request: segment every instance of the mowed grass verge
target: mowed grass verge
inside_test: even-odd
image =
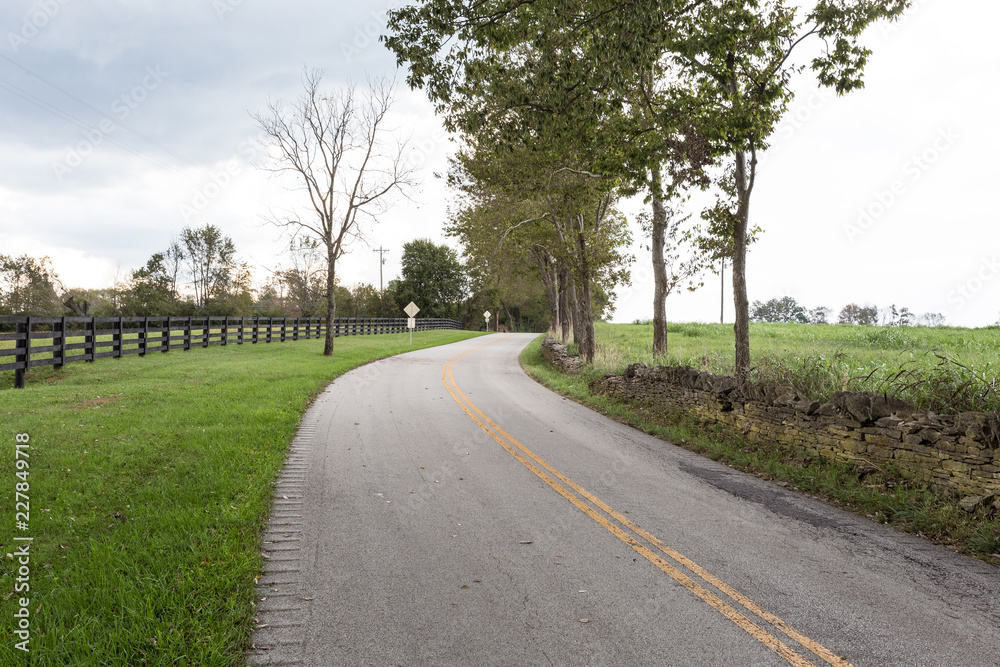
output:
[[[897,470],[889,468],[856,467],[845,462],[800,458],[776,444],[752,441],[718,427],[701,423],[684,414],[614,399],[591,391],[588,383],[604,375],[604,368],[587,365],[579,376],[568,375],[550,365],[541,355],[541,337],[528,345],[521,355],[521,364],[528,374],[547,387],[607,416],[669,442],[796,491],[808,494],[883,524],[888,524],[902,531],[917,534],[954,550],[1000,566],[1000,518],[984,509],[970,515],[960,509],[956,502],[910,481]],[[620,325],[605,325],[598,328],[598,344],[608,348],[614,343],[600,334]],[[605,354],[618,355],[621,351],[605,350]]]
[[[5,441],[0,459],[0,493],[5,498],[0,525],[3,546],[0,561],[0,665],[240,665],[252,631],[255,578],[263,567],[258,542],[271,505],[272,483],[283,464],[290,441],[308,404],[333,378],[364,363],[410,350],[408,333],[337,338],[334,357],[322,357],[322,340],[219,347],[71,364],[58,371],[48,368],[30,372],[26,390],[0,389],[0,435]],[[27,532],[15,528],[15,438],[18,433],[29,434],[30,523]],[[15,536],[31,536],[30,593],[15,593],[18,561],[11,558]],[[30,655],[16,649],[15,617],[21,596],[30,598]],[[412,350],[444,344],[480,335],[463,331],[415,332]]]

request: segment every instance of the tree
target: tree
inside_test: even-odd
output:
[[[640,216],[640,225],[651,233],[654,276],[654,330],[653,355],[667,355],[666,313],[665,302],[668,296],[686,282],[685,289],[695,292],[704,282],[696,282],[697,277],[703,272],[711,259],[711,255],[692,246],[691,240],[697,230],[689,229],[681,231],[681,225],[692,216],[680,217],[673,208],[664,204],[658,196],[650,196],[653,212],[652,218]],[[685,244],[693,249],[685,255],[678,250]],[[654,181],[660,177],[654,174]]]
[[[404,244],[402,258],[402,279],[397,282],[396,295],[400,310],[413,300],[421,309],[421,315],[428,317],[458,317],[460,303],[466,293],[466,275],[455,251],[445,245],[437,245],[429,239],[418,239]]]
[[[288,252],[291,259],[291,267],[274,271],[274,281],[287,312],[293,316],[310,318],[324,316],[327,305],[327,265],[324,258],[325,251],[315,239],[305,236],[299,236],[290,242]]]
[[[173,281],[168,272],[164,253],[154,253],[145,266],[132,271],[128,282],[120,288],[119,299],[119,314],[126,316],[175,315],[177,301],[174,295]]]
[[[18,257],[0,255],[0,314],[9,315],[50,316],[59,316],[63,311],[63,305],[57,294],[63,288],[49,257],[34,258],[25,254]]]
[[[946,322],[946,317],[940,313],[925,313],[919,317],[919,323],[924,326],[934,327],[945,326]]]
[[[746,261],[746,247],[754,229],[749,226],[750,200],[757,177],[757,152],[764,149],[791,97],[788,81],[802,69],[790,60],[793,51],[810,35],[822,40],[826,49],[811,63],[821,85],[834,87],[840,95],[863,85],[863,69],[870,51],[857,43],[861,32],[876,19],[896,19],[911,0],[815,0],[802,22],[786,0],[739,2],[732,0],[708,0],[697,2],[611,3],[595,0],[501,0],[489,3],[428,0],[420,5],[390,11],[388,45],[400,64],[408,61],[410,86],[422,87],[453,123],[475,117],[487,80],[498,75],[505,77],[512,65],[537,70],[541,87],[511,91],[509,109],[547,109],[565,112],[579,99],[592,111],[620,109],[650,73],[666,82],[662,103],[650,104],[650,123],[666,137],[677,133],[679,115],[709,140],[712,154],[731,160],[719,181],[722,198],[708,216],[714,223],[713,233],[732,253],[734,299],[736,307],[735,374],[744,379],[750,366]],[[567,132],[574,132],[571,115],[565,113]]]
[[[838,323],[843,324],[859,324],[859,317],[860,307],[856,304],[852,303],[843,307],[838,316]]]
[[[808,319],[810,324],[828,324],[828,317],[832,311],[828,307],[819,306],[808,311]]]
[[[388,206],[388,196],[395,191],[406,191],[413,183],[413,168],[403,163],[404,141],[391,142],[386,122],[393,101],[394,87],[390,81],[381,79],[370,82],[369,92],[359,100],[353,87],[330,93],[320,92],[322,73],[316,70],[303,74],[304,93],[290,110],[278,102],[269,102],[266,112],[252,115],[269,140],[272,150],[269,170],[276,173],[291,173],[307,193],[309,205],[303,207],[304,215],[271,215],[269,222],[290,231],[293,237],[300,232],[308,232],[324,246],[326,253],[326,306],[327,332],[323,355],[332,355],[334,340],[333,321],[336,315],[336,263],[354,240],[363,236],[366,225],[375,223]]]
[[[183,248],[182,255],[187,264],[193,290],[195,304],[202,309],[208,308],[212,301],[223,297],[230,287],[236,270],[235,245],[230,237],[225,235],[219,227],[209,224],[201,228],[183,227],[179,243]],[[158,253],[157,279],[172,291],[176,289],[176,268],[168,269],[166,254]],[[175,255],[171,260],[178,259]]]
[[[592,163],[590,153],[596,146],[584,140],[591,130],[568,139],[549,132],[527,133],[521,143],[500,147],[487,140],[467,139],[468,149],[460,153],[449,178],[468,197],[466,215],[459,214],[460,224],[448,230],[473,240],[478,247],[520,247],[535,255],[552,304],[559,303],[554,318],[568,312],[572,321],[572,334],[583,358],[592,361],[596,348],[592,292],[595,285],[604,285],[609,292],[616,282],[627,282],[630,257],[621,252],[631,241],[625,218],[613,207],[618,196],[613,179],[600,177],[587,169]],[[501,252],[493,263],[494,268],[503,263]]]
[[[705,105],[705,133],[714,138],[720,150],[733,160],[722,178],[722,190],[728,197],[716,207],[717,235],[732,239],[733,292],[736,309],[736,343],[735,374],[742,379],[750,368],[746,259],[751,197],[757,180],[757,152],[764,150],[791,97],[788,81],[802,69],[790,60],[794,50],[807,38],[814,35],[824,42],[824,50],[810,64],[822,86],[833,87],[839,95],[863,86],[863,70],[871,51],[859,45],[858,38],[867,26],[879,19],[895,20],[909,4],[910,0],[817,0],[801,23],[796,19],[796,8],[781,0],[766,3],[719,1],[700,3],[692,12],[680,18],[675,31],[665,36],[677,64],[692,85],[680,95],[695,96]]]
[[[878,323],[878,310],[876,306],[868,305],[863,307],[851,302],[840,311],[838,318],[838,323],[847,324],[874,325]]]
[[[754,301],[750,314],[750,320],[759,322],[808,323],[809,319],[804,308],[791,296],[786,296],[779,299],[770,299],[765,303]]]

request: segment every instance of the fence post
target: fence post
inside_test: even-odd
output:
[[[149,331],[148,322],[148,316],[143,316],[143,330],[139,335],[139,350],[138,355],[143,358],[146,354],[148,345],[148,335]]]
[[[24,323],[17,323],[15,330],[18,333],[23,333],[25,338],[16,340],[15,347],[19,349],[23,349],[24,364],[23,368],[15,369],[15,388],[22,389],[25,387],[25,374],[29,364],[30,358],[30,343],[31,321],[31,317],[26,317]],[[17,360],[17,356],[15,356],[15,363]]]
[[[122,316],[114,319],[112,334],[112,350],[114,358],[121,358],[122,354],[122,340],[123,320]]]
[[[59,348],[53,352],[53,358],[55,362],[53,366],[56,369],[61,369],[65,361],[66,317],[62,317],[59,323],[53,323],[53,345]],[[58,338],[56,333],[58,330]]]
[[[89,335],[84,335],[84,361],[93,362],[95,359],[96,349],[96,317],[90,317],[89,328],[85,328],[85,332],[89,331]]]

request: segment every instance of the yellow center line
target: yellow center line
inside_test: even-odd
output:
[[[506,340],[508,336],[467,350],[448,361],[442,369],[442,379],[449,393],[468,416],[509,453],[537,476],[590,517],[690,591],[764,644],[791,664],[803,667],[813,665],[808,660],[756,624],[643,544],[633,536],[585,503],[584,498],[625,527],[757,616],[773,626],[829,664],[838,667],[851,667],[850,663],[798,631],[686,557],[674,550],[571,480],[519,442],[480,410],[458,387],[451,371],[460,359],[484,347]]]

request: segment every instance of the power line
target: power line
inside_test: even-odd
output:
[[[38,98],[4,79],[0,78],[0,87],[14,95],[90,133],[99,135],[101,139],[117,146],[164,169],[177,173],[197,184],[197,182],[187,174],[167,164],[104,133],[72,115]]]
[[[0,58],[6,61],[47,85],[67,96],[110,121],[185,163],[210,175],[208,171],[198,164],[175,152],[146,135],[131,127],[122,121],[108,114],[67,90],[63,88],[0,52]]]

